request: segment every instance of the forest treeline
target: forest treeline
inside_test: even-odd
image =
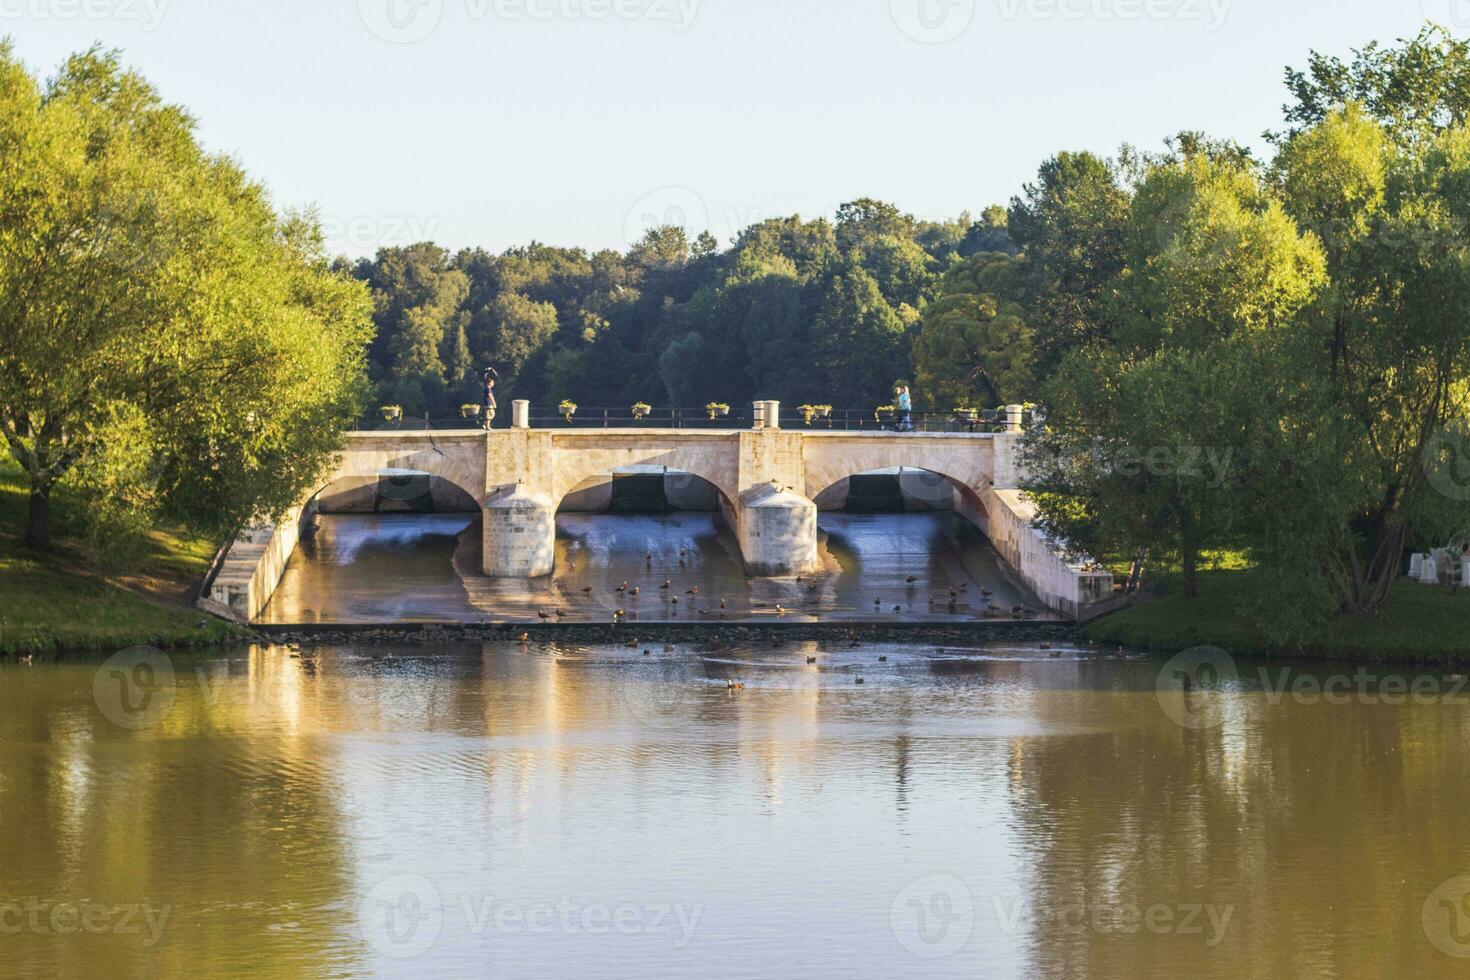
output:
[[[347,267],[372,288],[376,334],[369,357],[380,401],[400,405],[410,414],[454,415],[462,403],[479,401],[479,372],[491,366],[500,374],[501,398],[526,398],[542,408],[568,398],[584,406],[625,406],[635,402],[690,407],[717,401],[739,406],[758,397],[868,409],[891,399],[893,382],[912,376],[914,346],[924,311],[935,301],[945,274],[979,253],[1014,253],[1006,208],[990,207],[976,220],[965,214],[949,221],[920,221],[889,203],[864,198],[841,206],[833,219],[776,218],[751,225],[723,249],[707,232],[692,241],[679,225],[653,227],[627,252],[586,250],[533,243],[494,255],[480,248],[452,252],[429,242],[387,249]]]

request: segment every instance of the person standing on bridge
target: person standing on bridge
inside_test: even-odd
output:
[[[496,378],[494,368],[486,368],[483,374],[484,385],[483,412],[484,428],[490,429],[494,420],[497,405],[494,392]]]
[[[911,418],[912,410],[911,399],[908,386],[901,384],[894,389],[897,396],[898,423],[897,430],[903,432],[911,432],[913,427]]]

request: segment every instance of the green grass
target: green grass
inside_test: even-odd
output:
[[[69,650],[102,651],[136,645],[175,646],[216,642],[241,635],[241,630],[192,608],[193,591],[206,572],[214,551],[209,542],[164,529],[149,533],[139,544],[142,559],[127,571],[110,574],[96,572],[76,542],[82,532],[81,501],[61,489],[52,501],[54,553],[39,554],[22,546],[28,492],[24,476],[10,458],[0,462],[0,655]]]
[[[1176,651],[1199,645],[1213,645],[1236,655],[1303,656],[1372,661],[1381,660],[1437,661],[1470,660],[1470,590],[1451,591],[1409,582],[1399,582],[1382,608],[1375,614],[1339,616],[1303,644],[1285,647],[1271,642],[1238,611],[1239,601],[1251,586],[1249,570],[1236,568],[1201,572],[1199,597],[1190,601],[1175,591],[1110,614],[1084,627],[1084,635],[1091,640],[1161,651]]]

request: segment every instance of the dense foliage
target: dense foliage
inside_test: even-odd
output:
[[[493,255],[477,248],[453,254],[431,243],[386,249],[352,268],[375,295],[377,334],[370,357],[382,402],[402,405],[409,414],[449,415],[462,403],[477,400],[480,370],[491,366],[500,374],[502,397],[526,398],[543,408],[569,398],[584,406],[621,406],[640,400],[688,407],[717,401],[740,405],[758,397],[866,408],[888,401],[895,381],[913,376],[913,345],[921,330],[922,312],[942,290],[943,275],[977,253],[1010,250],[1003,209],[990,209],[978,220],[920,221],[883,202],[862,199],[841,207],[834,220],[781,217],[750,226],[723,252],[707,234],[692,242],[679,227],[653,228],[627,253],[532,245]],[[977,380],[972,391],[994,401],[994,390]]]
[[[109,54],[95,50],[73,57],[44,85],[26,72],[7,45],[0,45],[0,435],[26,473],[30,491],[29,544],[44,549],[50,542],[49,501],[63,479],[86,493],[99,555],[117,557],[115,545],[163,511],[214,535],[293,505],[329,459],[363,395],[362,349],[370,334],[368,297],[360,283],[331,271],[315,226],[303,217],[278,218],[263,191],[230,159],[205,153],[195,140],[192,120]]]
[[[1470,77],[1470,50],[1432,26],[1397,49],[1365,48],[1351,64],[1314,54],[1309,73],[1288,72],[1294,129],[1275,138],[1280,152],[1267,164],[1236,147],[1186,133],[1166,153],[1117,167],[1127,206],[1110,214],[1101,240],[1122,242],[1121,261],[1094,301],[1075,304],[1077,326],[1064,335],[1056,372],[1045,375],[1040,392],[1047,423],[1032,433],[1028,448],[1044,525],[1081,549],[1136,560],[1175,563],[1183,569],[1186,596],[1196,593],[1201,555],[1218,550],[1244,551],[1262,571],[1255,612],[1265,627],[1282,637],[1309,633],[1330,612],[1374,610],[1388,595],[1408,545],[1441,545],[1470,536],[1470,205],[1470,137],[1463,80]],[[1081,298],[1088,291],[1064,286],[1063,293]]]

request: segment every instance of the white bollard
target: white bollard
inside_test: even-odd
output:
[[[518,429],[526,429],[530,428],[529,418],[530,404],[529,400],[513,400],[512,405],[512,427]]]
[[[1024,406],[1019,404],[1014,404],[1005,406],[1007,430],[1009,432],[1023,432]]]

